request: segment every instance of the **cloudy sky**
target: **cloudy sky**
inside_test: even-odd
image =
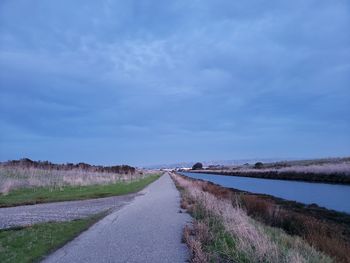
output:
[[[53,1],[1,0],[0,8],[0,159],[5,160],[26,157],[57,162],[85,162],[105,164],[126,163],[140,165],[198,160],[221,160],[251,158],[306,158],[350,155],[350,2],[346,0],[295,0],[291,1],[231,0],[173,0],[136,0],[126,1],[98,0]]]

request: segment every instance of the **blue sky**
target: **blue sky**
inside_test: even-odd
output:
[[[152,0],[117,1],[105,0],[47,1],[1,0],[0,8],[0,159],[5,160],[26,157],[57,162],[86,162],[104,164],[126,163],[140,165],[198,160],[220,160],[254,158],[306,158],[350,155],[350,4],[349,0],[239,1],[224,0],[208,1],[176,0],[172,1]]]

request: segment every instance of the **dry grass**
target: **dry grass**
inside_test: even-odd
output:
[[[140,172],[125,174],[121,174],[102,172],[93,172],[80,169],[64,170],[46,169],[18,167],[14,166],[0,166],[0,193],[6,194],[15,189],[21,188],[44,187],[49,187],[54,189],[66,186],[85,186],[90,185],[111,184],[119,182],[130,181],[143,178],[145,174]]]
[[[340,184],[350,184],[350,158],[344,158],[337,161],[309,162],[304,162],[268,163],[264,164],[262,163],[257,167],[254,165],[230,166],[224,166],[198,170],[192,170],[191,172],[215,174],[260,178],[271,179],[294,180],[303,181],[320,182]]]
[[[209,261],[222,262],[326,262],[333,262],[330,258],[324,254],[316,250],[300,238],[290,236],[280,229],[269,227],[255,220],[248,216],[246,211],[240,205],[240,200],[229,198],[225,191],[220,191],[215,195],[202,189],[203,183],[199,181],[189,180],[177,175],[173,175],[173,178],[179,187],[183,189],[183,193],[182,206],[190,211],[196,220],[192,228],[187,227],[184,231],[184,238],[193,253],[192,262],[205,262]]]
[[[239,206],[246,211],[249,216],[267,225],[280,228],[292,235],[296,235],[301,237],[313,246],[322,251],[335,258],[340,262],[350,262],[350,236],[349,216],[329,213],[327,210],[309,210],[306,208],[301,208],[293,203],[277,201],[270,197],[254,194],[246,193],[226,188],[210,183],[202,181],[190,179],[185,180],[196,184],[202,190],[222,199],[230,200],[234,204],[238,203]]]
[[[350,175],[350,162],[346,162],[348,163],[330,164],[317,165],[299,166],[286,167],[284,168],[278,169],[278,171],[285,172],[293,171],[294,172],[306,173],[325,174],[343,174]]]
[[[255,174],[272,173],[288,173],[307,174],[330,175],[343,175],[350,176],[350,161],[343,161],[345,162],[333,163],[309,164],[299,164],[289,165],[275,164],[277,165],[269,164],[262,164],[262,167],[259,169],[257,169],[252,166],[243,166],[227,167],[223,169],[211,169],[199,170],[202,172],[211,172],[222,173],[222,174],[234,172],[239,173]]]
[[[346,262],[350,262],[350,256],[347,251],[350,251],[350,237],[349,237],[345,226],[338,224],[318,219],[314,217],[298,213],[294,211],[289,211],[272,202],[269,200],[265,200],[255,195],[249,195],[247,194],[240,197],[242,205],[250,216],[260,220],[266,224],[282,228],[290,234],[300,236],[314,246],[321,250],[326,252],[330,255],[336,257],[339,261]]]
[[[300,165],[296,165],[285,167],[269,167],[260,169],[246,168],[242,168],[239,170],[240,172],[253,173],[276,172],[281,173],[289,172],[300,173],[321,174],[326,175],[335,174],[339,174],[350,175],[350,162],[345,162],[343,163],[328,163],[322,164]]]
[[[209,256],[203,250],[202,244],[204,240],[203,241],[203,236],[209,232],[207,225],[198,223],[195,223],[195,227],[191,228],[187,225],[185,226],[183,236],[185,243],[188,244],[192,254],[192,257],[191,262],[196,263],[204,263],[209,262]],[[192,238],[195,236],[197,238]]]

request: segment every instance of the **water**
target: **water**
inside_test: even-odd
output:
[[[319,183],[313,183],[296,181],[268,179],[252,178],[233,176],[227,176],[208,174],[183,172],[182,174],[192,178],[206,180],[222,186],[247,191],[254,193],[267,194],[289,200],[291,200],[306,204],[316,204],[322,207],[348,213],[350,214],[350,185],[343,185]]]

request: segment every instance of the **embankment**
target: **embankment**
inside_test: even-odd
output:
[[[257,169],[256,171],[239,171],[226,170],[228,171],[222,170],[192,170],[189,172],[197,173],[201,173],[214,174],[228,176],[235,176],[257,178],[269,179],[290,180],[299,181],[314,182],[350,185],[350,176],[346,174],[336,173],[327,174],[307,172],[291,171],[266,171]]]
[[[298,236],[305,242],[300,246],[309,251],[308,245],[323,253],[332,257],[338,262],[350,262],[350,256],[348,252],[350,249],[350,215],[344,213],[340,213],[315,206],[306,206],[298,203],[285,200],[266,195],[260,195],[222,187],[209,182],[193,179],[180,175],[176,175],[177,180],[186,181],[185,185],[190,185],[187,189],[198,189],[194,191],[202,192],[204,196],[208,194],[215,197],[213,203],[216,200],[226,202],[227,209],[240,209],[256,222],[258,222],[258,229],[263,229],[263,233],[269,233],[267,235],[271,245],[271,249],[275,254],[273,261],[279,259],[289,257],[278,250],[274,249],[274,237],[279,236],[278,242],[286,241],[287,247],[279,249],[290,249],[295,252],[294,256],[306,257],[305,250],[294,247],[296,241],[290,240],[291,236]],[[186,197],[184,207],[189,208],[197,217],[200,210],[194,210],[196,201],[188,197],[188,192]],[[243,256],[259,257],[248,250],[243,248]],[[321,254],[315,252],[314,257],[320,259],[322,258]],[[284,236],[276,230],[277,228],[289,236]],[[237,245],[237,241],[233,239],[232,242]],[[259,255],[264,259],[264,254]],[[327,262],[326,258],[321,259]],[[204,226],[200,224],[199,228]]]

